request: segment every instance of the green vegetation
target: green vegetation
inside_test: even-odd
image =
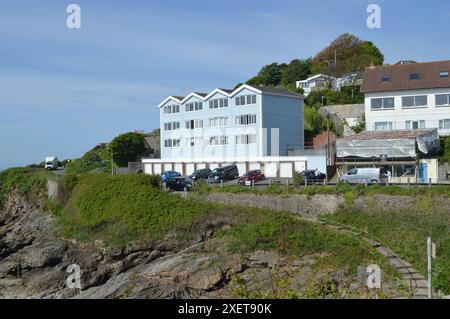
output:
[[[114,162],[120,167],[126,167],[128,164],[128,162],[134,162],[139,156],[143,154],[146,149],[144,135],[139,133],[134,132],[131,132],[120,135],[112,140],[111,147],[114,153]]]
[[[303,186],[291,185],[289,186],[276,184],[266,187],[257,187],[253,189],[250,187],[239,185],[227,185],[223,187],[218,187],[205,185],[202,189],[202,193],[213,192],[236,193],[251,193],[261,195],[267,194],[280,195],[293,195],[297,194],[302,195],[329,194],[341,194],[352,193],[351,197],[355,198],[362,195],[374,195],[379,194],[401,196],[432,196],[439,195],[450,196],[450,187],[444,185],[431,187],[425,186],[417,186],[411,185],[408,187],[404,187],[393,185],[389,186],[375,185],[366,187],[365,185],[349,185],[345,183],[339,183],[336,185],[317,185]],[[199,190],[195,187],[194,191]]]
[[[384,61],[384,57],[380,50],[370,41],[364,41],[351,34],[345,33],[339,36],[313,58],[301,59],[295,59],[288,63],[279,63],[275,62],[262,67],[258,74],[245,83],[253,85],[275,86],[287,88],[298,92],[295,88],[295,81],[303,80],[312,75],[322,73],[333,76],[339,77],[353,73],[357,73],[361,74],[364,68],[372,64],[377,65],[382,65]],[[349,89],[352,93],[344,93],[343,96],[360,99],[359,87],[352,85]],[[329,101],[334,100],[330,98]],[[341,97],[340,101],[343,101]]]
[[[315,74],[322,73],[338,77],[355,72],[361,72],[372,63],[375,65],[382,65],[384,61],[384,57],[380,50],[372,42],[362,40],[356,36],[348,33],[343,33],[334,40],[325,48],[321,51],[312,59],[313,71]]]
[[[302,221],[287,213],[276,212],[247,207],[236,207],[182,198],[159,189],[159,178],[145,175],[132,175],[110,176],[105,174],[79,176],[74,187],[74,179],[69,179],[60,183],[73,183],[65,189],[73,189],[72,194],[67,200],[62,211],[55,203],[48,203],[47,207],[56,207],[58,212],[57,217],[60,233],[64,236],[81,240],[102,239],[114,245],[121,245],[134,240],[167,240],[171,238],[183,243],[207,231],[213,225],[227,224],[231,227],[222,229],[216,235],[229,242],[229,250],[245,252],[257,249],[275,249],[284,254],[305,254],[324,253],[324,258],[320,262],[329,266],[339,267],[344,266],[353,268],[362,263],[379,259],[365,243],[348,235],[327,229],[321,225]]]
[[[65,168],[66,173],[71,174],[77,174],[90,172],[95,170],[98,171],[107,171],[111,170],[111,152],[107,144],[99,144],[91,150],[84,154],[81,158],[73,160],[66,165]]]
[[[339,213],[327,216],[326,219],[355,227],[362,230],[366,230],[376,238],[387,245],[405,259],[412,263],[422,274],[426,276],[427,258],[426,239],[431,234],[434,242],[436,243],[436,257],[433,268],[434,276],[434,285],[436,289],[440,289],[446,293],[450,293],[450,218],[447,212],[443,212],[438,209],[434,199],[425,197],[421,201],[419,207],[414,209],[395,211],[357,211],[348,206],[342,209]]]
[[[445,137],[447,138],[441,138],[441,155],[439,159],[440,162],[446,162],[450,164],[450,137]]]
[[[322,106],[322,96],[323,98],[323,105],[348,104],[353,104],[364,103],[364,95],[360,91],[360,85],[354,85],[352,86],[348,86],[342,87],[340,91],[338,91],[326,88],[319,90],[312,91],[305,100],[305,103],[310,106],[317,110]]]
[[[22,168],[13,168],[0,172],[0,207],[3,206],[6,195],[15,189],[19,195],[24,196],[28,200],[34,202],[42,191],[44,192],[46,184],[46,176],[47,174],[45,170],[41,168],[27,167]]]

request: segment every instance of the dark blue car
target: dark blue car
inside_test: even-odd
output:
[[[167,182],[168,180],[172,178],[181,176],[182,175],[178,172],[174,171],[164,171],[161,175],[161,179],[163,182]]]

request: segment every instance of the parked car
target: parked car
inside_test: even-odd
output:
[[[385,169],[381,168],[353,168],[340,177],[339,180],[350,184],[376,184],[385,183],[387,177]]]
[[[262,171],[258,170],[251,170],[247,172],[244,175],[238,179],[238,183],[244,185],[251,185],[251,182],[254,181],[260,181],[265,179],[265,175],[260,172]]]
[[[186,177],[174,177],[169,179],[166,183],[166,188],[170,191],[187,191],[191,189],[193,185],[193,181],[190,178]]]
[[[174,171],[164,171],[161,175],[161,179],[163,182],[167,182],[170,178],[179,177],[182,175],[178,172]]]
[[[205,169],[199,169],[197,170],[192,174],[188,177],[190,178],[194,181],[197,181],[201,179],[208,179],[209,175],[212,173],[211,169],[207,168],[203,168]]]
[[[239,176],[239,172],[237,166],[234,164],[230,165],[224,166],[217,168],[215,168],[209,176],[207,181],[214,183],[219,182],[222,180],[230,180],[237,179]]]
[[[303,177],[307,184],[319,183],[323,183],[326,178],[326,174],[323,173],[317,170],[306,170],[301,173],[303,176]]]

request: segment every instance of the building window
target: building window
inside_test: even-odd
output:
[[[374,131],[391,131],[392,129],[392,122],[375,122],[374,125]]]
[[[223,145],[227,145],[228,143],[228,137],[226,136],[211,136],[210,139],[210,145],[215,146]]]
[[[256,142],[256,135],[252,134],[246,134],[242,135],[236,135],[236,144],[241,145],[255,144]]]
[[[194,129],[203,128],[203,120],[188,120],[190,121],[186,121],[186,129]]]
[[[180,139],[167,139],[165,140],[164,141],[164,147],[169,148],[176,147],[180,147]]]
[[[395,104],[394,102],[394,98],[372,98],[371,101],[371,109],[373,110],[390,109],[394,109]]]
[[[169,123],[164,123],[164,130],[175,130],[180,129],[180,122],[167,122]]]
[[[239,96],[235,98],[235,102],[236,106],[240,106],[247,105],[256,104],[256,95],[242,95],[244,96]]]
[[[417,121],[406,121],[405,129],[411,129],[415,130],[420,129],[425,129],[425,122],[424,120],[421,120]]]
[[[187,143],[185,144],[189,147],[198,147],[202,146],[202,138],[200,137],[191,137],[186,140]]]
[[[450,129],[450,119],[442,119],[444,120],[439,120],[439,129]]]
[[[447,71],[443,71],[441,72],[440,73],[440,78],[448,78],[449,76],[449,72]]]
[[[409,75],[409,79],[412,80],[420,80],[420,74],[418,73],[413,73]]]
[[[218,99],[210,100],[209,103],[209,108],[212,109],[228,107],[228,99],[224,98],[220,98],[222,99]]]
[[[382,82],[390,82],[391,80],[391,76],[389,75],[384,75],[382,78]]]
[[[244,115],[236,116],[236,125],[245,125],[256,124],[256,114],[246,114]]]
[[[209,119],[209,127],[213,128],[214,127],[224,127],[228,126],[228,117],[214,117]]]
[[[165,106],[163,109],[163,113],[166,114],[179,113],[180,111],[180,106],[178,105],[168,105],[170,106]]]
[[[436,106],[450,106],[450,94],[437,94],[435,97]]]
[[[423,95],[419,96],[410,96],[402,97],[402,107],[405,108],[424,107],[428,106],[427,105],[427,97],[426,95]]]
[[[199,111],[203,109],[203,103],[201,102],[193,102],[191,103],[187,103],[185,106],[185,108],[186,112],[197,111]]]

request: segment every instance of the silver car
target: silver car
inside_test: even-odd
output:
[[[347,183],[354,184],[377,184],[385,182],[386,177],[381,168],[355,168],[350,170],[339,178],[339,180]]]

